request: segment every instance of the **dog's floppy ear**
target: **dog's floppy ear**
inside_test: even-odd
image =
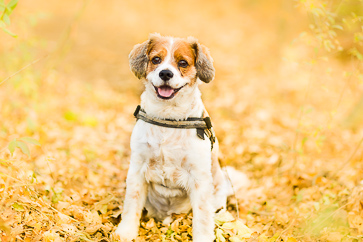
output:
[[[197,72],[197,75],[202,82],[208,83],[214,79],[215,71],[213,64],[213,60],[211,56],[210,55],[209,50],[203,45],[199,44],[198,40],[192,37],[189,37],[188,40],[191,44],[191,46],[194,51],[196,58],[195,64]]]
[[[146,73],[147,63],[148,61],[147,52],[149,41],[149,39],[141,44],[139,44],[135,45],[133,49],[130,53],[129,56],[129,63],[131,71],[135,74],[136,77],[140,79],[145,77]]]
[[[146,77],[146,72],[148,60],[148,53],[150,50],[153,43],[155,43],[155,40],[160,37],[160,34],[156,33],[152,34],[150,34],[149,39],[146,41],[140,44],[135,45],[132,51],[130,52],[129,57],[129,63],[131,71],[134,73],[137,78],[141,79]]]

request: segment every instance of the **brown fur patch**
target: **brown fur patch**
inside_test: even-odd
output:
[[[146,77],[146,72],[149,59],[148,60],[148,55],[153,46],[156,44],[161,37],[159,34],[152,34],[149,36],[149,40],[146,41],[141,44],[139,44],[135,45],[132,51],[130,52],[129,57],[129,63],[131,71],[134,73],[137,78],[141,79]]]
[[[182,160],[181,165],[183,168],[187,163],[187,158],[185,155]]]
[[[205,211],[207,210],[205,206],[201,205],[198,207],[200,209],[198,210]],[[203,202],[202,204],[204,204]]]
[[[149,39],[141,44],[139,44],[135,45],[132,51],[130,52],[129,57],[129,63],[131,71],[135,74],[136,77],[140,79],[145,77],[148,58],[147,57],[147,47],[148,49]]]
[[[167,50],[163,44],[165,43],[162,41],[160,41],[156,43],[155,44],[152,48],[149,54],[149,60],[147,68],[147,73],[149,73],[154,70],[156,69],[159,64],[154,64],[152,61],[153,57],[157,57],[161,58],[162,63],[167,55]]]
[[[214,79],[215,71],[213,64],[213,60],[211,56],[210,55],[209,50],[203,45],[199,44],[197,40],[193,37],[189,37],[188,40],[190,43],[195,53],[196,58],[196,62],[195,67],[196,65],[197,74],[200,80],[204,82],[208,83]]]
[[[161,150],[160,154],[160,158],[163,164],[165,163],[165,157],[163,151]]]
[[[177,69],[178,69],[183,77],[187,77],[192,80],[196,79],[195,56],[193,50],[191,46],[186,40],[182,39],[178,39],[174,44],[173,53],[174,61],[173,59],[172,65]],[[188,66],[184,68],[180,67],[178,63],[183,60],[188,63]]]
[[[175,182],[177,181],[180,176],[178,171],[175,171],[172,175],[172,181]]]
[[[132,195],[132,199],[138,200],[139,199],[139,195],[140,195],[138,191],[136,192]]]
[[[150,168],[154,168],[156,165],[157,161],[155,159],[151,158],[149,161],[149,166]]]

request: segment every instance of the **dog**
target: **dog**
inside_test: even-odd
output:
[[[127,187],[122,216],[122,220],[115,231],[115,235],[122,241],[131,241],[137,237],[141,215],[145,207],[148,217],[152,217],[160,221],[170,221],[173,213],[179,214],[193,211],[193,240],[200,242],[212,242],[215,238],[214,231],[215,227],[213,217],[216,210],[226,206],[227,197],[232,193],[231,184],[221,169],[218,159],[218,141],[204,135],[192,128],[177,128],[161,126],[163,120],[173,123],[184,122],[188,119],[208,117],[201,98],[201,93],[198,87],[199,82],[209,83],[214,79],[215,73],[213,62],[208,49],[193,37],[183,38],[168,37],[157,34],[151,34],[148,40],[135,46],[128,57],[131,70],[137,78],[143,81],[145,89],[141,96],[141,109],[148,119],[138,119],[133,130],[130,143],[131,149],[130,165],[127,176],[126,183]],[[155,123],[149,121],[154,119]],[[213,136],[213,132],[208,133]]]

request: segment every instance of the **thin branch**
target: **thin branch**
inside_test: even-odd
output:
[[[284,233],[288,231],[288,229],[290,229],[295,223],[296,219],[294,218],[290,224],[289,224],[287,228],[282,231],[279,236],[276,240],[277,242],[279,240]]]
[[[334,172],[332,176],[334,177],[337,173],[342,171],[345,167],[353,158],[359,149],[361,145],[363,142],[363,137],[359,142],[355,149],[351,155],[342,165],[342,166],[337,169],[336,169],[335,174]]]
[[[0,82],[0,86],[1,85],[6,82],[6,81],[10,79],[24,70],[38,62],[43,59],[47,57],[49,55],[45,55],[45,56],[39,58],[33,61],[22,68],[6,78],[2,81]]]
[[[309,71],[310,75],[309,74],[308,84],[305,92],[303,104],[301,106],[299,110],[297,123],[295,132],[295,136],[293,142],[292,148],[294,152],[293,163],[292,167],[295,167],[297,160],[297,156],[296,152],[297,148],[297,143],[299,136],[299,131],[301,120],[303,119],[304,113],[304,106],[306,105],[311,87],[313,76],[313,74],[314,64],[312,63]],[[316,55],[315,58],[316,59],[317,59]]]
[[[353,73],[359,70],[360,64],[359,60],[356,65],[355,67],[352,63],[353,67],[352,74],[350,75],[349,76],[339,96],[338,101],[334,107],[335,110],[338,110],[338,108],[340,105],[344,95],[350,84],[353,76]],[[327,122],[326,128],[325,130],[329,128],[329,127],[332,123],[334,118],[333,115],[330,115]]]

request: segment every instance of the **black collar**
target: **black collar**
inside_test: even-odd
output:
[[[135,118],[140,119],[148,123],[153,124],[159,126],[170,128],[189,129],[196,129],[198,137],[204,140],[204,133],[210,139],[211,143],[211,147],[213,150],[213,145],[215,142],[215,136],[210,117],[204,117],[199,118],[195,117],[190,117],[184,120],[161,119],[158,119],[147,115],[145,111],[138,105],[134,113]]]

